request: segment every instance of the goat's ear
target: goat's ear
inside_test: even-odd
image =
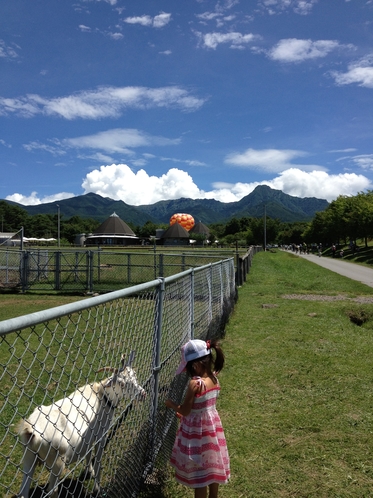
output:
[[[103,387],[106,388],[110,387],[117,382],[117,376],[116,374],[114,375],[108,379],[107,380]]]

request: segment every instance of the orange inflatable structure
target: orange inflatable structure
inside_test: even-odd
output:
[[[171,226],[176,223],[180,224],[180,225],[188,231],[190,231],[193,227],[195,223],[194,224],[194,219],[190,214],[180,213],[176,213],[171,216],[170,220],[170,224]]]

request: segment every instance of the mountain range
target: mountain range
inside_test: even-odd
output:
[[[91,218],[102,222],[114,212],[126,223],[131,223],[136,226],[141,226],[150,221],[156,224],[163,223],[168,223],[172,215],[176,213],[184,213],[191,214],[196,222],[201,221],[205,224],[228,222],[231,218],[252,217],[259,218],[265,216],[285,222],[308,221],[314,217],[315,213],[326,209],[329,204],[325,199],[294,197],[264,185],[256,187],[251,193],[236,202],[225,203],[212,199],[194,199],[184,198],[162,201],[149,205],[132,206],[124,202],[104,197],[94,193],[90,193],[58,201],[36,205],[24,205],[9,201],[5,201],[27,211],[29,215],[42,214],[56,214],[59,206],[61,216],[67,219],[75,215],[85,218]]]

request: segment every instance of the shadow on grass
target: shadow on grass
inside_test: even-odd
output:
[[[81,481],[74,479],[67,479],[59,484],[58,489],[58,498],[93,498],[94,495],[87,491]],[[30,489],[29,496],[33,498],[42,498],[46,496],[47,492],[47,485],[43,486],[44,487],[38,486]],[[13,495],[9,498],[17,498],[17,495]]]
[[[368,247],[362,246],[358,246],[356,250],[352,251],[348,246],[338,246],[337,254],[334,259],[341,259],[340,250],[343,249],[343,260],[356,263],[368,265],[373,265],[373,247],[369,246]],[[332,258],[332,253],[331,248],[329,248],[323,252],[323,256],[330,257]]]

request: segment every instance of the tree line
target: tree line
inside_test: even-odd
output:
[[[277,219],[249,218],[232,219],[225,224],[210,225],[216,231],[217,237],[228,243],[232,243],[236,241],[246,243],[247,245],[256,244],[262,245],[265,238],[267,244],[276,244],[280,245],[299,244],[331,246],[332,244],[343,245],[354,243],[358,240],[363,240],[366,247],[373,236],[373,191],[360,192],[354,196],[340,196],[335,200],[322,212],[317,212],[312,220],[308,222],[299,222],[285,223]]]
[[[325,246],[336,244],[346,244],[360,239],[364,240],[366,247],[369,239],[373,237],[373,190],[365,193],[359,193],[355,196],[340,196],[335,200],[322,212],[317,212],[312,220],[307,222],[282,222],[278,219],[249,217],[233,218],[226,222],[209,224],[210,233],[209,238],[210,243],[250,245],[276,244],[280,245],[299,244],[321,244]],[[29,215],[25,209],[0,200],[0,221],[1,232],[17,232],[23,225],[25,237],[48,238],[57,238],[58,214],[43,214]],[[61,215],[60,220],[60,239],[62,244],[73,244],[78,233],[94,233],[101,223],[95,219],[83,218],[76,216],[66,219]],[[150,238],[154,236],[158,228],[166,229],[168,224],[156,224],[148,220],[143,226],[138,226],[128,223],[136,235],[143,238]],[[203,236],[196,236],[197,239],[203,239]]]

